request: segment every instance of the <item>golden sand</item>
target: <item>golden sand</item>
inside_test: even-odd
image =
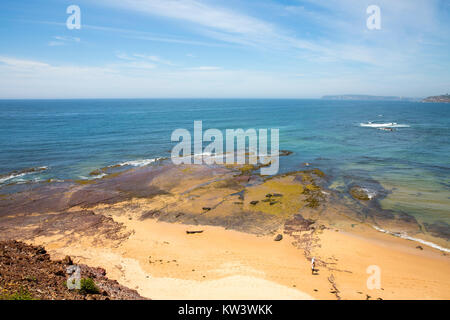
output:
[[[426,247],[423,251],[415,248],[416,243],[364,229],[364,237],[357,233],[351,234],[327,229],[319,236],[321,247],[313,250],[317,261],[326,261],[329,267],[317,266],[317,274],[312,276],[310,264],[301,251],[293,246],[289,237],[277,242],[270,236],[258,236],[211,226],[194,226],[157,222],[153,220],[138,221],[123,219],[127,227],[134,230],[134,234],[117,248],[111,247],[100,248],[90,247],[90,239],[80,239],[77,245],[67,247],[51,238],[40,238],[36,241],[46,246],[56,258],[68,254],[74,257],[77,263],[87,263],[104,267],[108,272],[108,276],[131,288],[135,288],[141,295],[154,299],[335,299],[379,299],[450,299],[450,263],[448,257],[436,250]],[[381,268],[381,289],[368,290],[366,282],[369,276],[366,271],[371,264]],[[186,234],[186,230],[204,230],[198,234]]]

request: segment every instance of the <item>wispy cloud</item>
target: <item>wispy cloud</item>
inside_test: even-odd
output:
[[[219,70],[223,69],[223,68],[215,66],[200,66],[198,67],[194,67],[186,68],[186,70],[190,70],[203,71],[212,71]]]
[[[313,61],[319,61],[316,57],[320,57],[320,61],[333,61],[346,60],[367,63],[373,63],[377,60],[370,51],[364,48],[348,47],[342,43],[323,42],[319,39],[311,40],[292,35],[290,31],[271,23],[224,7],[214,6],[198,0],[110,0],[102,2],[106,5],[115,6],[154,16],[160,16],[170,19],[181,20],[191,24],[192,30],[210,38],[224,42],[245,46],[257,47],[266,50],[270,47],[270,50],[297,50],[306,59]]]
[[[0,98],[101,98],[105,97],[120,98],[173,97],[241,97],[278,98],[318,97],[323,94],[324,87],[330,95],[345,92],[368,94],[366,84],[356,74],[335,74],[331,73],[324,77],[318,76],[312,82],[310,77],[303,77],[299,74],[285,74],[277,72],[264,72],[234,69],[228,70],[216,67],[176,68],[168,71],[142,68],[135,63],[136,69],[132,71],[130,64],[125,70],[121,64],[102,67],[88,67],[68,65],[56,65],[41,61],[27,60],[12,57],[0,56],[0,74],[6,74],[8,77],[0,77]],[[415,95],[426,95],[425,92],[444,91],[448,88],[448,81],[437,84],[429,78],[422,78],[411,74],[394,77],[381,82],[373,81],[370,93],[375,94],[380,93],[388,95],[408,95],[409,90],[414,90]],[[408,83],[406,91],[399,90],[398,82]]]
[[[83,24],[83,29],[90,30],[98,31],[108,33],[112,33],[120,35],[125,38],[147,41],[177,44],[181,44],[197,46],[218,47],[223,47],[230,46],[225,44],[216,42],[208,41],[201,41],[195,40],[163,34],[159,34],[132,29],[112,27],[108,26],[95,25]],[[16,19],[13,21],[24,23],[37,24],[50,25],[62,27],[66,27],[66,24],[61,22],[38,20],[20,19]]]
[[[163,59],[159,57],[154,55],[139,54],[135,54],[132,56],[139,58],[152,61],[156,63],[172,66],[174,66],[174,65],[171,61]]]
[[[105,13],[119,18],[144,15],[121,29],[113,18],[106,26],[84,24],[81,32],[65,34],[82,35],[83,39],[58,36],[52,37],[49,46],[56,46],[80,43],[87,39],[93,54],[63,63],[65,56],[58,56],[61,52],[55,48],[47,61],[37,61],[48,52],[22,52],[23,46],[17,45],[15,55],[0,54],[0,97],[18,96],[25,91],[27,95],[37,97],[50,96],[52,89],[60,95],[95,97],[109,96],[126,97],[225,97],[312,97],[323,94],[338,94],[344,92],[389,95],[424,95],[448,89],[448,51],[449,5],[442,10],[443,0],[377,0],[382,12],[382,30],[370,31],[366,28],[366,9],[372,0],[300,0],[280,1],[266,0],[239,2],[238,6],[230,7],[233,2],[213,0],[99,0],[95,5],[102,4]],[[36,32],[65,29],[64,22],[23,21],[36,24]],[[87,8],[92,4],[84,0]],[[131,30],[138,27],[145,31]]]
[[[210,5],[200,1],[192,0],[152,0],[148,1],[136,0],[108,0],[103,3],[125,8],[153,15],[162,16],[175,19],[179,19],[201,25],[201,26],[215,29],[237,34],[262,34],[272,32],[273,26],[258,19],[227,9]]]
[[[70,43],[78,43],[82,40],[78,37],[70,37],[58,36],[54,36],[53,39],[55,39],[51,41],[47,44],[50,46],[62,46],[66,45]]]
[[[383,29],[379,32],[369,32],[364,25],[367,19],[366,8],[372,3],[368,0],[357,1],[349,0],[299,0],[297,5],[288,5],[274,4],[275,11],[279,13],[284,12],[297,16],[327,37],[303,37],[277,24],[226,7],[226,1],[215,6],[209,1],[195,0],[104,0],[101,2],[107,6],[113,6],[153,16],[163,17],[169,20],[179,20],[184,22],[187,28],[204,36],[226,43],[255,47],[265,50],[294,50],[304,59],[315,63],[354,62],[375,66],[391,67],[407,60],[412,48],[417,50],[419,35],[428,32],[433,36],[439,34],[444,35],[436,27],[438,0],[415,0],[401,1],[381,0],[377,2],[382,9]]]
[[[129,67],[134,68],[151,69],[156,68],[158,65],[175,66],[171,61],[158,57],[160,56],[137,53],[131,54],[121,53],[117,53],[115,57],[126,62],[119,65],[122,67]]]
[[[285,31],[273,24],[251,16],[218,6],[213,6],[201,1],[193,0],[153,0],[149,1],[135,0],[110,0],[102,2],[106,5],[119,7],[154,16],[161,16],[170,19],[181,20],[191,24],[191,28],[196,31],[211,38],[226,42],[242,45],[265,46],[268,42],[273,46],[286,46],[286,41],[289,46],[294,46],[298,48],[320,50],[319,46],[313,44],[308,41],[289,37]]]
[[[16,58],[1,56],[0,57],[0,62],[9,67],[13,67],[17,70],[22,69],[30,69],[47,67],[51,66],[49,64],[37,61],[20,59]]]

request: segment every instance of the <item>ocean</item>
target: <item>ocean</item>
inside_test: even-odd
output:
[[[132,99],[126,100],[0,100],[0,195],[2,186],[14,183],[32,183],[50,179],[62,180],[91,178],[89,173],[98,168],[119,164],[125,167],[145,165],[160,157],[168,157],[175,143],[170,141],[173,130],[183,127],[193,133],[194,120],[203,120],[203,129],[262,129],[279,128],[281,149],[293,151],[293,155],[280,158],[280,172],[305,169],[305,162],[327,173],[329,188],[346,193],[350,184],[358,184],[377,197],[382,208],[410,214],[421,222],[450,224],[450,104],[390,101],[279,100],[233,99]],[[393,131],[380,130],[374,123],[390,124]]]

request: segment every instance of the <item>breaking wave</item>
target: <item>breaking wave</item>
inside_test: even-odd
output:
[[[44,171],[48,169],[48,167],[44,166],[43,167],[39,167],[31,168],[15,171],[13,171],[9,173],[4,175],[0,175],[0,184],[2,184],[8,181],[22,177],[27,175],[36,174],[36,173]],[[22,182],[26,180],[21,180]]]
[[[411,126],[404,124],[399,124],[394,122],[382,123],[375,123],[369,122],[367,123],[360,123],[361,128],[362,127],[381,128],[407,128]]]
[[[118,164],[118,166],[129,166],[140,167],[148,165],[155,162],[162,158],[154,158],[150,159],[145,159],[128,161]]]
[[[420,243],[447,253],[450,253],[450,249],[445,248],[438,245],[429,241],[427,241],[409,236],[405,233],[397,233],[386,230],[383,229],[376,226],[371,226],[378,231],[408,240],[414,241]]]

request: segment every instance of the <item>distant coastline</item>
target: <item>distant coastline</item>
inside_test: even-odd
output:
[[[369,101],[398,101],[421,102],[444,103],[450,103],[450,94],[447,94],[435,96],[430,96],[426,98],[414,98],[410,97],[390,96],[384,96],[364,95],[347,94],[343,95],[326,95],[321,98],[324,100],[336,100]]]
[[[444,94],[446,95],[432,96],[428,97],[422,100],[422,102],[442,103],[450,103],[450,95],[448,94]]]
[[[322,99],[327,100],[355,100],[376,101],[419,101],[422,99],[418,98],[405,97],[393,96],[384,96],[362,95],[354,95],[350,94],[348,95],[326,95],[322,97]]]

